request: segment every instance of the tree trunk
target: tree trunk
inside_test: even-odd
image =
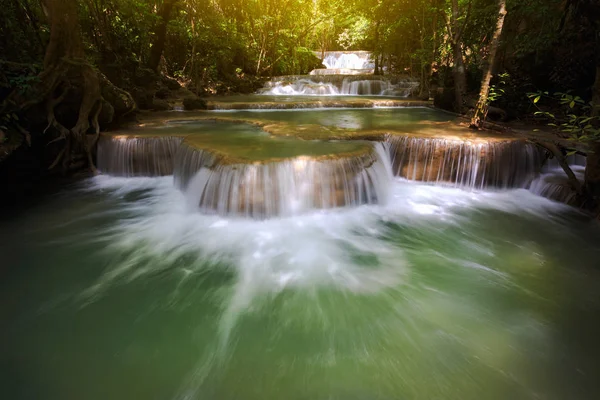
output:
[[[45,101],[48,121],[48,128],[53,127],[61,134],[57,139],[64,140],[65,146],[51,167],[56,165],[62,160],[63,170],[67,170],[74,156],[82,153],[86,154],[91,168],[95,169],[92,162],[91,151],[86,135],[90,125],[90,117],[98,135],[99,128],[97,119],[102,106],[99,81],[97,73],[85,59],[84,48],[79,20],[76,0],[45,0],[45,7],[49,19],[51,33],[44,60],[44,69],[40,76],[41,86],[40,101]],[[69,129],[56,119],[54,109],[59,104],[69,95],[73,95],[73,88],[80,94],[79,107],[76,124]]]
[[[171,17],[174,6],[178,0],[165,0],[158,14],[159,20],[154,32],[155,36],[152,44],[150,56],[147,64],[148,68],[154,71],[158,71],[158,69],[165,45],[166,41],[167,27]]]
[[[586,164],[584,180],[584,186],[587,193],[591,196],[596,199],[600,199],[600,143],[596,142],[590,146],[591,148],[586,158]]]
[[[455,98],[455,111],[458,113],[462,113],[463,97],[466,92],[466,76],[464,63],[461,46],[460,42],[453,44],[453,56],[454,60],[453,73],[454,80]]]
[[[593,96],[592,101],[594,106],[592,110],[592,116],[600,116],[600,55],[597,55],[598,59],[596,69],[596,73],[595,82],[593,88]]]
[[[462,114],[463,97],[467,90],[465,66],[462,51],[462,32],[469,17],[469,13],[468,11],[462,26],[459,26],[459,5],[458,0],[452,0],[451,7],[451,29],[449,33],[453,50],[453,57],[454,61],[453,66],[453,71],[455,94],[455,111]],[[470,12],[471,2],[469,2],[469,10]]]
[[[487,69],[482,80],[479,99],[475,109],[475,112],[471,120],[471,127],[477,129],[486,118],[488,110],[488,99],[491,79],[498,47],[504,23],[505,17],[507,13],[506,8],[506,0],[499,0],[499,12],[495,31],[491,40],[489,56],[487,62]]]
[[[375,49],[376,51],[379,45],[379,33],[380,21],[378,20],[375,27],[374,50]],[[379,68],[380,70],[379,60],[379,56],[376,52],[375,56],[374,75],[379,75],[380,73]]]
[[[586,159],[585,180],[584,186],[588,192],[596,199],[600,199],[600,142],[596,142],[591,145],[591,150],[588,154]],[[595,82],[593,88],[593,101],[592,116],[600,116],[600,55],[597,55],[598,59],[597,62]]]

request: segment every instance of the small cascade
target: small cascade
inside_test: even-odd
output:
[[[191,204],[198,207],[204,212],[227,216],[240,216],[256,218],[265,218],[294,215],[311,210],[366,204],[381,204],[386,202],[391,181],[391,168],[387,151],[382,143],[376,143],[373,151],[357,156],[321,159],[315,159],[303,156],[277,162],[245,164],[218,164],[215,157],[203,151],[183,145],[177,156],[175,175],[176,184],[185,194]]]
[[[98,169],[103,173],[115,176],[164,176],[173,174],[173,164],[177,150],[183,139],[176,136],[157,136],[139,137],[102,135],[98,141],[97,163]]]
[[[269,95],[310,95],[314,96],[325,95],[339,95],[340,93],[339,88],[331,83],[319,82],[308,79],[300,79],[290,82],[267,82],[264,89],[260,94]]]
[[[410,180],[451,184],[462,187],[473,188],[495,187],[500,188],[512,188],[527,187],[538,174],[541,164],[541,154],[535,145],[517,141],[471,143],[473,142],[433,138],[429,139],[424,138],[389,136],[393,172],[396,175]]]
[[[315,69],[310,72],[310,75],[313,76],[317,75],[320,76],[326,75],[330,76],[339,75],[365,75],[374,73],[374,69],[352,69],[341,68],[337,69]]]
[[[388,77],[369,75],[357,75],[353,76],[335,75],[305,76],[294,76],[278,77],[266,83],[258,93],[264,95],[289,96],[380,96],[409,97],[418,87],[420,83],[409,78],[396,76]]]
[[[576,193],[572,188],[569,183],[568,177],[556,159],[552,158],[547,161],[542,170],[542,172],[532,183],[529,189],[532,193],[549,199],[567,204],[574,205],[577,201]],[[567,157],[568,164],[578,180],[583,183],[584,179],[586,162],[586,157],[578,154]]]
[[[323,57],[322,62],[327,69],[339,69],[362,70],[367,70],[375,68],[374,62],[371,59],[371,52],[365,51],[329,51],[324,53],[314,52],[319,57]]]
[[[382,95],[385,93],[390,91],[394,86],[389,81],[379,80],[364,80],[352,81],[345,79],[343,82],[341,90],[341,94],[352,95]]]
[[[576,199],[576,193],[569,184],[567,176],[561,167],[544,172],[532,182],[529,190],[533,193],[546,198],[567,204],[575,205]],[[579,181],[583,182],[584,179],[585,167],[581,166],[571,166],[572,170]]]

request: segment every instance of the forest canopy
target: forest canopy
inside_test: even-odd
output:
[[[77,3],[87,58],[118,85],[129,86],[137,68],[145,66],[155,69],[159,64],[169,75],[189,82],[200,91],[207,89],[226,91],[227,87],[214,86],[219,82],[235,81],[241,74],[261,77],[306,73],[321,64],[311,51],[340,50],[368,50],[374,52],[381,66],[391,73],[405,73],[422,79],[429,87],[431,74],[455,64],[453,42],[458,41],[467,71],[467,77],[477,84],[488,53],[498,12],[497,0],[190,0],[82,0]],[[573,5],[584,1],[546,0],[515,1],[506,0],[507,14],[497,66],[514,74],[515,79],[526,79],[531,88],[546,89],[550,86],[563,89],[584,90],[591,87],[595,71],[595,38],[584,32],[580,18],[593,15],[586,12],[574,16]],[[3,61],[40,64],[50,35],[49,21],[40,0],[2,0],[3,22],[0,28],[0,51]],[[446,86],[451,78],[442,73],[434,77],[436,85]]]

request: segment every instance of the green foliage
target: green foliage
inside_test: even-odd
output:
[[[497,83],[491,85],[489,91],[487,100],[489,104],[496,102],[506,93],[505,87],[511,75],[507,73],[502,73],[497,76]]]
[[[466,64],[469,89],[475,91],[487,56],[498,10],[498,0],[457,0],[456,20],[449,0],[177,0],[168,25],[162,70],[199,92],[223,82],[255,76],[261,77],[305,73],[320,65],[311,51],[349,49],[371,51],[388,73],[408,74],[420,78],[425,87],[434,82],[444,86],[451,85],[454,60],[451,42],[458,37]],[[508,14],[501,43],[500,72],[506,67],[511,75],[502,88],[493,86],[490,100],[521,112],[529,104],[523,96],[526,85],[554,91],[564,90],[565,83],[577,75],[550,64],[557,48],[566,50],[560,57],[572,59],[568,44],[559,45],[561,19],[565,14],[563,0],[532,0],[527,2],[507,0]],[[118,86],[130,89],[136,86],[137,71],[147,63],[160,21],[160,11],[165,0],[80,0],[78,4],[84,40],[90,60]],[[46,18],[38,0],[0,0],[3,13],[0,29],[0,53],[3,59],[20,63],[42,63],[44,50],[49,34]],[[9,85],[25,88],[35,82],[15,81]],[[534,80],[558,83],[554,88]],[[578,23],[574,21],[571,30],[576,34]],[[589,81],[577,88],[591,86]]]
[[[591,142],[600,141],[600,117],[596,115],[592,112],[594,108],[599,107],[593,103],[584,101],[581,97],[568,93],[557,92],[551,95],[547,92],[538,91],[526,94],[532,103],[539,109],[533,115],[544,118],[548,121],[548,125],[567,135],[570,140],[577,142]],[[553,112],[539,108],[540,103],[545,102],[557,109]]]
[[[372,23],[364,16],[359,16],[351,25],[350,27],[346,28],[338,35],[337,42],[344,50],[353,49],[360,49],[368,38]]]

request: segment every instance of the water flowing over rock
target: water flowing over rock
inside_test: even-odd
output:
[[[396,76],[387,77],[374,75],[322,75],[308,76],[299,75],[279,77],[267,82],[258,94],[267,95],[292,96],[381,96],[410,97],[419,86],[418,82],[408,77]]]
[[[326,52],[315,52],[315,55],[320,58],[322,57],[322,62],[327,69],[350,69],[354,70],[367,69],[374,69],[375,67],[373,60],[371,58],[371,52],[365,51],[330,51]]]
[[[570,186],[568,178],[566,174],[555,159],[553,158],[546,161],[541,173],[532,183],[529,189],[534,194],[556,201],[571,205],[576,205],[577,199],[577,195],[574,189]],[[586,164],[586,157],[579,155],[572,155],[567,158],[568,163],[578,180],[583,184]]]
[[[111,175],[128,177],[135,176],[165,176],[173,174],[173,161],[178,148],[184,138],[175,136],[145,137],[102,135],[99,140],[97,158],[98,169],[103,173]]]
[[[366,75],[375,73],[373,69],[354,69],[340,68],[338,69],[315,69],[310,72],[310,76],[320,75],[318,76],[329,75]]]
[[[358,141],[355,146],[343,147],[342,142],[301,140],[287,137],[290,127],[280,123],[283,133],[270,126],[270,139],[256,127],[246,131],[221,125],[229,122],[212,122],[198,127],[203,133],[179,120],[173,135],[101,135],[98,148],[98,167],[101,172],[115,176],[157,176],[174,175],[175,184],[185,195],[192,207],[206,213],[261,218],[295,215],[309,210],[385,203],[390,180],[395,176],[410,180],[477,190],[488,188],[508,189],[521,188],[556,201],[573,204],[576,198],[563,171],[553,159],[546,162],[544,152],[533,144],[514,138],[443,136],[424,132],[422,136],[374,131],[370,142]],[[573,156],[569,161],[578,179],[583,180],[585,157]],[[225,140],[219,135],[240,135]],[[272,146],[273,153],[265,152],[264,146]],[[283,154],[281,145],[288,149]]]
[[[389,136],[392,164],[395,175],[411,180],[451,184],[462,187],[473,188],[495,187],[502,188],[514,188],[527,187],[537,175],[541,167],[542,156],[540,151],[535,145],[516,140],[510,141],[491,141],[475,142],[434,138],[420,138],[405,136]]]
[[[383,143],[375,143],[373,151],[356,156],[321,159],[301,157],[275,162],[244,164],[220,164],[215,162],[215,157],[205,151],[192,148],[184,145],[178,153],[175,172],[175,184],[184,192],[190,204],[199,208],[206,213],[213,213],[226,216],[240,216],[256,218],[264,218],[295,215],[309,210],[368,204],[384,204],[387,200],[389,187],[391,183],[391,167]]]

